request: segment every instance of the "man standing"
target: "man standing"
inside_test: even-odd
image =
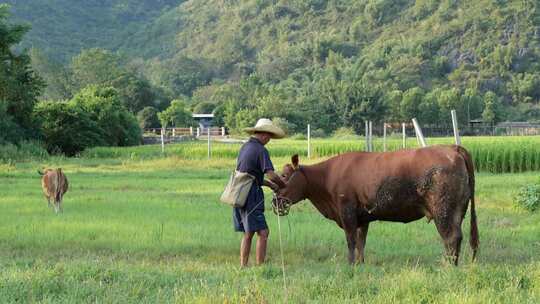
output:
[[[247,266],[253,237],[257,232],[256,257],[257,266],[265,262],[267,242],[269,231],[264,214],[264,195],[261,186],[266,186],[276,190],[280,187],[285,186],[283,182],[278,175],[274,172],[274,168],[269,156],[268,150],[264,146],[272,139],[277,139],[285,137],[284,131],[280,128],[274,125],[271,120],[262,118],[258,120],[255,127],[243,130],[251,135],[250,139],[243,145],[239,153],[237,164],[237,170],[241,172],[246,172],[254,176],[255,178],[247,198],[246,203],[243,208],[234,208],[233,213],[233,218],[235,231],[244,233],[241,243],[240,252],[240,263],[242,267]],[[265,174],[268,180],[265,179]]]

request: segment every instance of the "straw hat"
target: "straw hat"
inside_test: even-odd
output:
[[[270,119],[263,118],[259,119],[254,127],[245,129],[243,130],[249,134],[253,134],[256,132],[264,132],[272,134],[271,138],[276,139],[284,138],[285,137],[285,133],[282,129],[275,125],[274,125]]]

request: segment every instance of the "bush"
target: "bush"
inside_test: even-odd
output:
[[[4,145],[0,145],[0,163],[8,163],[14,161],[18,161],[39,160],[46,159],[49,155],[43,146],[43,144],[37,141],[22,141],[17,144],[8,143]]]
[[[341,139],[354,138],[358,137],[355,133],[353,129],[351,128],[342,127],[334,131],[334,132],[332,135],[332,137]]]
[[[150,128],[160,128],[160,123],[157,114],[158,110],[154,107],[149,106],[144,108],[140,111],[137,114],[137,118],[139,125],[141,129]]]
[[[539,209],[540,205],[540,181],[539,183],[527,185],[521,188],[517,195],[515,200],[517,205],[522,208],[531,212],[533,212]]]
[[[63,102],[40,102],[34,109],[34,117],[39,123],[41,132],[43,136],[47,150],[51,153],[63,152],[67,155],[72,156],[86,148],[105,144],[105,139],[106,135],[94,119],[91,118],[89,114],[76,104]]]
[[[272,121],[275,125],[279,127],[287,134],[291,134],[291,133],[296,127],[296,125],[287,121],[287,119],[279,117],[276,117],[272,119]]]
[[[312,131],[311,132],[311,136],[314,138],[323,138],[327,136],[326,132],[322,129],[318,128],[320,129],[316,129]]]
[[[108,146],[130,146],[140,144],[142,137],[142,133],[135,116],[126,109],[119,97],[117,92],[114,88],[108,87],[91,86],[84,89],[71,100],[70,103],[83,109],[89,115],[91,119],[95,121],[104,135],[103,139]]]

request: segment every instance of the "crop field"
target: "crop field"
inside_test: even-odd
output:
[[[203,143],[167,146],[167,156],[153,155],[158,146],[126,148],[95,148],[80,158],[48,158],[38,161],[10,162],[0,166],[0,303],[22,302],[57,303],[97,302],[102,303],[330,303],[339,302],[394,303],[538,303],[540,299],[540,213],[525,213],[513,206],[513,197],[520,186],[538,179],[538,172],[494,174],[480,171],[477,176],[477,208],[481,244],[478,261],[471,264],[468,243],[469,216],[463,221],[464,239],[460,266],[455,268],[442,259],[443,248],[434,224],[421,220],[408,224],[377,222],[372,224],[368,235],[365,265],[349,266],[346,261],[346,244],[344,234],[334,223],[324,218],[306,200],[293,207],[289,216],[281,219],[287,289],[283,287],[277,218],[269,209],[269,193],[267,193],[267,220],[270,227],[268,264],[259,267],[239,268],[239,246],[241,235],[233,231],[230,207],[218,203],[218,197],[234,164],[235,145],[215,144],[213,160],[192,154],[199,148],[205,156]],[[63,167],[72,186],[65,196],[65,213],[57,215],[47,208],[36,170],[45,167]],[[286,163],[291,152],[302,152],[301,143],[275,141],[269,148],[277,169]],[[333,147],[345,148],[358,143],[332,143],[325,145],[315,141],[314,148],[319,155]]]
[[[462,137],[462,145],[468,149],[473,156],[477,170],[495,173],[509,173],[531,171],[540,171],[540,136],[519,136],[513,137],[506,136],[502,137]],[[159,145],[148,145],[128,149],[120,148],[93,148],[83,153],[83,157],[94,158],[118,158],[136,160],[159,158],[164,156]],[[313,139],[311,145],[312,155],[316,157],[326,157],[352,151],[363,151],[365,146],[365,140],[361,137],[354,139]],[[203,159],[207,157],[207,144],[203,141],[194,141],[186,143],[166,145],[165,156],[173,156],[190,159]],[[293,154],[297,153],[302,156],[307,156],[307,140],[280,140],[270,142],[268,149],[273,157],[289,157]],[[241,144],[221,143],[212,143],[212,157],[231,159],[237,156]],[[398,138],[388,138],[387,149],[391,151],[402,149],[402,140]],[[454,138],[429,138],[427,144],[450,144],[454,143]],[[383,144],[382,139],[374,139],[374,151],[383,151]],[[408,148],[419,147],[415,138],[409,138],[406,144]]]

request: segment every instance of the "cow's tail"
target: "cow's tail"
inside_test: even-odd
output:
[[[469,152],[461,146],[457,146],[457,151],[464,159],[469,178],[470,198],[471,203],[471,207],[470,211],[471,213],[470,220],[471,218],[470,229],[470,239],[469,243],[473,252],[472,260],[474,261],[476,257],[479,245],[479,236],[477,224],[477,220],[475,208],[475,183],[474,166],[472,158]]]
[[[43,176],[44,174],[44,172],[43,172],[38,169],[37,172],[40,176]]]
[[[56,194],[55,192],[56,201],[59,202],[61,201],[61,197],[63,185],[62,184],[63,179],[62,177],[63,173],[61,168],[57,168],[56,181],[56,190],[55,188]]]

